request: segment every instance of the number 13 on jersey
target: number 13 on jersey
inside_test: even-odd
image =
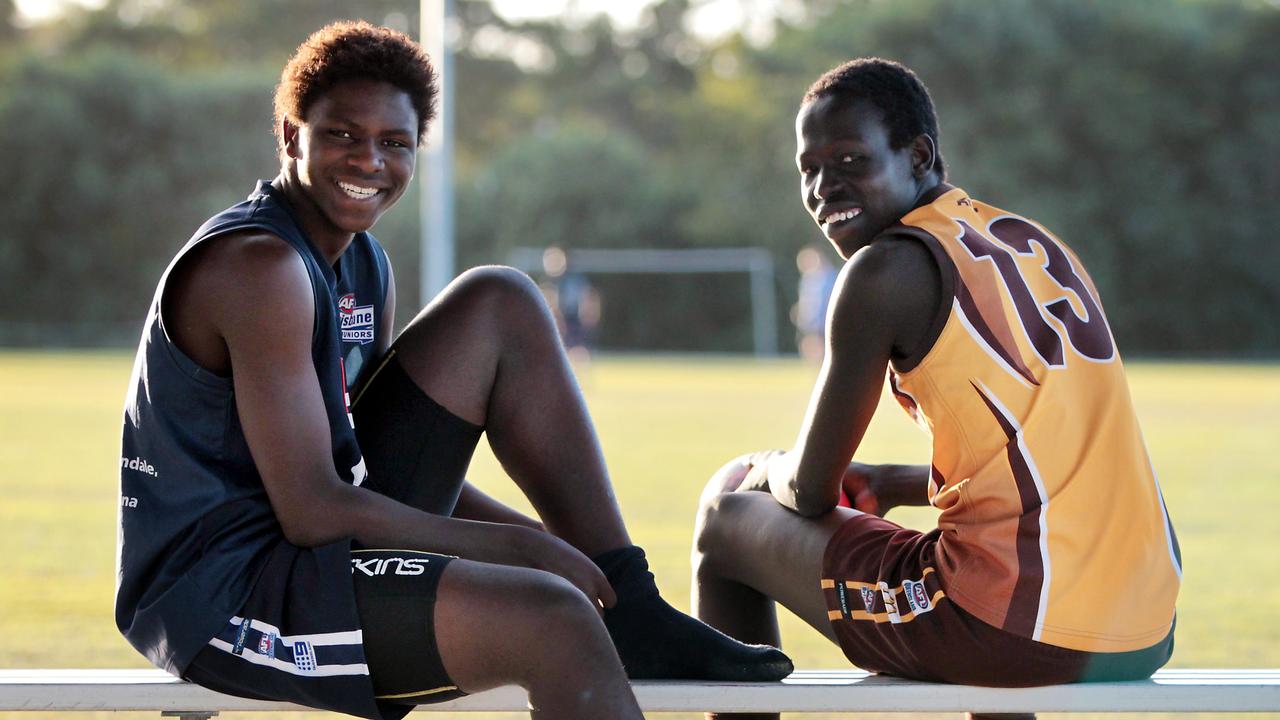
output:
[[[1114,341],[1100,303],[1091,286],[1078,272],[1068,253],[1055,239],[1022,218],[1006,216],[993,220],[983,234],[963,221],[958,221],[964,231],[958,239],[975,261],[992,263],[1001,278],[1031,346],[1048,368],[1065,368],[1064,341],[1079,355],[1094,362],[1110,362],[1116,358]]]

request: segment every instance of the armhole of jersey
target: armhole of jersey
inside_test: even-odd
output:
[[[271,225],[259,222],[244,224],[232,224],[228,226],[214,229],[188,243],[171,262],[161,277],[154,302],[157,323],[164,341],[170,352],[180,358],[180,362],[209,377],[229,381],[232,377],[217,374],[195,361],[174,340],[167,329],[164,311],[164,304],[170,277],[190,256],[194,250],[207,246],[208,242],[237,233],[249,231],[260,231],[268,233],[280,239],[293,249],[305,266],[307,259],[295,245],[281,235],[277,228]],[[313,304],[318,306],[319,300],[314,274],[309,269],[307,273],[313,294]],[[318,307],[313,310],[312,345],[314,345],[319,326]]]
[[[896,225],[885,232],[921,243],[929,252],[938,270],[941,283],[939,303],[934,316],[918,345],[901,360],[892,363],[895,370],[900,373],[906,373],[916,368],[925,358],[933,348],[941,334],[950,316],[956,283],[956,271],[954,263],[941,246],[937,239],[925,230],[905,225]]]
[[[379,242],[370,235],[369,237],[374,250],[375,259],[379,273],[380,291],[380,296],[377,300],[378,306],[378,315],[380,318],[384,310],[389,288],[390,276],[390,263],[389,256]]]

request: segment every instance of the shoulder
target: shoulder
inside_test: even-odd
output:
[[[943,293],[941,273],[933,254],[920,239],[908,235],[884,234],[855,254],[842,268],[834,290],[831,333],[834,342],[862,340],[851,336],[873,332],[888,341],[893,357],[901,357],[919,345],[936,317]]]
[[[273,234],[258,229],[231,233],[204,241],[205,247],[199,262],[213,280],[255,293],[270,293],[276,284],[280,283],[287,287],[299,278],[309,279],[309,273],[301,254],[288,242]]]
[[[203,241],[207,254],[219,262],[233,264],[263,262],[269,265],[292,259],[300,260],[300,256],[290,243],[277,235],[257,228],[229,232]]]
[[[195,250],[187,275],[193,292],[182,293],[186,298],[195,299],[214,320],[223,320],[220,325],[243,321],[249,316],[272,316],[280,313],[309,312],[314,306],[313,288],[311,275],[300,253],[289,243],[276,235],[259,230],[233,232],[203,241]]]
[[[912,298],[935,290],[938,286],[938,265],[931,252],[920,239],[907,235],[888,234],[880,236],[849,259],[841,270],[837,282],[838,297],[847,296],[863,304],[878,306],[907,302]]]
[[[315,305],[310,275],[299,253],[285,240],[263,231],[237,231],[202,240],[183,254],[169,273],[162,295],[162,312],[166,329],[171,340],[201,366],[221,376],[231,372],[229,350],[249,337],[251,344],[260,344],[264,338],[289,336],[301,339],[309,337],[314,323]]]

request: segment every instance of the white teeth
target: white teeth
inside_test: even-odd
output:
[[[375,195],[379,192],[377,188],[366,188],[340,181],[336,184],[350,197],[357,199],[366,199]]]
[[[824,223],[828,225],[846,221],[858,216],[862,213],[862,208],[854,208],[850,210],[834,213],[825,218]]]

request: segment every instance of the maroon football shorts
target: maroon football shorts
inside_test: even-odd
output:
[[[1173,632],[1151,648],[1121,653],[1091,653],[1045,644],[995,628],[966,613],[949,598],[938,575],[934,558],[940,529],[926,533],[904,528],[874,515],[860,515],[844,523],[831,538],[824,554],[821,585],[833,627],[843,652],[854,665],[869,671],[930,681],[998,687],[1017,687],[1091,681],[1144,679],[1166,663],[1173,650]]]

